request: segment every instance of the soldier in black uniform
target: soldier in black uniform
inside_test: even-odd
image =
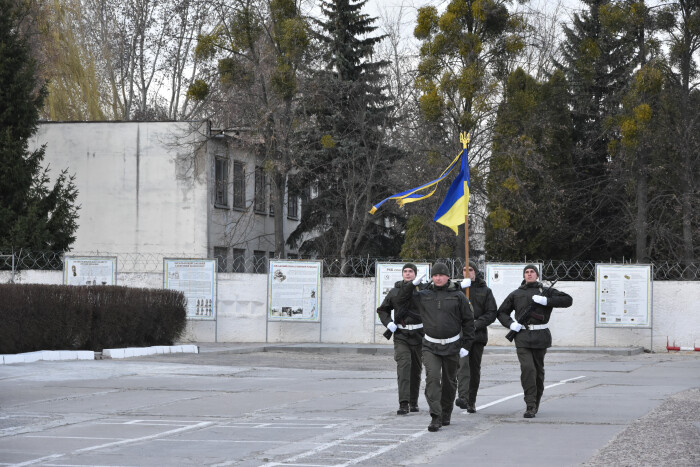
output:
[[[547,290],[547,296],[543,296],[543,286],[539,279],[538,269],[532,264],[528,264],[523,271],[524,279],[520,287],[514,291],[510,293],[498,309],[498,319],[501,324],[516,332],[515,340],[516,350],[521,369],[521,384],[523,388],[526,407],[525,418],[534,418],[538,411],[544,388],[544,360],[547,348],[551,347],[552,339],[548,324],[553,307],[565,308],[572,305],[572,297],[555,289]],[[518,322],[529,306],[534,303],[535,310],[526,322]],[[515,320],[509,316],[514,309]]]
[[[402,273],[403,280],[395,282],[395,287],[389,292],[377,310],[378,315],[382,323],[393,333],[394,345],[394,358],[397,364],[397,374],[399,405],[397,415],[405,415],[411,412],[418,412],[418,398],[420,389],[422,368],[422,356],[423,324],[419,313],[410,307],[400,308],[398,302],[398,296],[400,288],[404,283],[411,283],[416,278],[417,268],[414,263],[408,263],[403,266]],[[394,320],[390,314],[394,309]]]
[[[399,305],[411,303],[420,312],[424,327],[423,354],[423,361],[426,371],[426,382],[425,395],[430,409],[431,421],[427,430],[434,432],[445,426],[450,424],[456,390],[456,374],[460,358],[468,355],[467,349],[471,347],[474,336],[474,318],[470,303],[458,286],[450,281],[448,267],[442,263],[436,263],[432,270],[432,283],[423,289],[417,291],[415,286],[421,282],[422,277],[402,286],[399,295]]]
[[[469,299],[473,307],[475,328],[475,339],[469,351],[468,357],[460,359],[460,364],[458,372],[458,397],[455,403],[458,407],[465,409],[470,413],[476,413],[475,403],[480,381],[480,374],[481,364],[484,348],[488,341],[488,332],[487,327],[496,320],[497,306],[493,293],[479,273],[478,267],[475,262],[469,261],[469,266],[463,269],[465,280],[461,283],[462,289],[469,288]]]

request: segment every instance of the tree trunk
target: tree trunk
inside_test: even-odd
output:
[[[637,210],[635,226],[636,230],[636,258],[638,262],[647,263],[649,260],[647,253],[647,232],[648,196],[648,183],[646,171],[646,164],[645,149],[643,146],[638,155],[638,162],[639,166],[637,171],[636,190],[636,200]]]
[[[275,256],[282,259],[286,258],[285,249],[284,221],[285,217],[284,206],[284,198],[286,183],[286,173],[274,173],[272,176],[272,182],[271,186],[273,191],[274,225],[274,234]]]

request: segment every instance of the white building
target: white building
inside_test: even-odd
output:
[[[126,258],[132,258],[133,269],[138,270],[145,257],[162,265],[162,257],[218,257],[221,272],[264,272],[268,257],[274,254],[274,222],[270,199],[270,187],[260,159],[243,147],[238,132],[212,130],[208,122],[61,122],[40,124],[30,149],[46,144],[44,166],[49,165],[54,178],[64,169],[75,176],[75,183],[79,191],[77,203],[80,207],[77,236],[71,254],[119,256],[122,269]],[[285,196],[284,238],[299,224],[300,198]],[[288,257],[296,257],[295,251],[287,251]]]

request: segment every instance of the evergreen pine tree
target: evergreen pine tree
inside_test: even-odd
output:
[[[39,113],[46,94],[45,87],[37,82],[35,62],[30,55],[24,25],[28,19],[27,12],[22,3],[11,0],[0,0],[0,68],[0,248],[25,248],[39,250],[67,250],[75,238],[77,208],[74,204],[78,193],[72,178],[64,171],[57,178],[53,187],[49,188],[48,169],[42,169],[41,165],[44,155],[44,147],[33,151],[28,150],[29,139],[36,131]]]
[[[373,217],[368,212],[374,202],[389,194],[387,184],[388,172],[399,151],[387,143],[386,128],[392,124],[392,108],[383,92],[385,79],[381,69],[388,64],[383,61],[372,61],[373,48],[382,36],[369,37],[377,29],[372,25],[375,20],[360,12],[366,1],[342,0],[322,1],[321,8],[325,18],[316,21],[320,30],[316,38],[322,43],[324,69],[316,71],[313,81],[314,92],[309,94],[304,107],[314,123],[307,129],[307,146],[302,149],[303,157],[299,157],[301,168],[298,178],[300,186],[318,186],[318,196],[306,198],[300,224],[287,241],[299,246],[302,252],[345,257],[362,254],[387,255],[397,254],[400,247],[397,229],[383,219],[384,211]],[[313,238],[303,241],[310,233],[314,233]]]
[[[574,16],[572,25],[564,27],[566,39],[563,44],[562,61],[556,66],[563,71],[569,84],[573,129],[573,161],[577,184],[567,186],[569,200],[562,214],[570,224],[569,252],[567,256],[573,258],[584,257],[596,259],[629,255],[630,247],[628,236],[620,235],[621,227],[618,222],[621,217],[617,201],[623,194],[618,191],[624,189],[618,184],[609,182],[610,157],[608,147],[611,140],[612,122],[621,111],[621,102],[629,84],[636,61],[634,34],[629,30],[608,27],[612,21],[611,14],[615,11],[613,2],[609,0],[581,0],[588,6],[588,10]]]

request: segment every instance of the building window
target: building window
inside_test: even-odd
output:
[[[217,259],[217,266],[218,264],[217,271],[220,272],[228,272],[228,247],[214,247],[214,258]]]
[[[253,255],[253,273],[267,273],[267,252],[258,250],[254,250]]]
[[[265,175],[262,167],[255,167],[255,186],[254,209],[256,213],[260,213],[265,214],[266,210],[265,183]]]
[[[269,214],[270,216],[274,216],[274,191],[272,186],[270,184],[269,197]]]
[[[233,272],[241,272],[239,273],[245,272],[245,255],[246,249],[239,249],[233,248],[232,269]]]
[[[287,208],[288,212],[288,218],[290,219],[297,220],[299,217],[299,210],[298,197],[295,195],[290,193],[288,196],[288,204]]]
[[[215,206],[228,207],[228,179],[229,175],[228,168],[228,159],[221,157],[215,157]]]
[[[234,161],[233,166],[233,208],[245,209],[245,167],[242,162]]]

